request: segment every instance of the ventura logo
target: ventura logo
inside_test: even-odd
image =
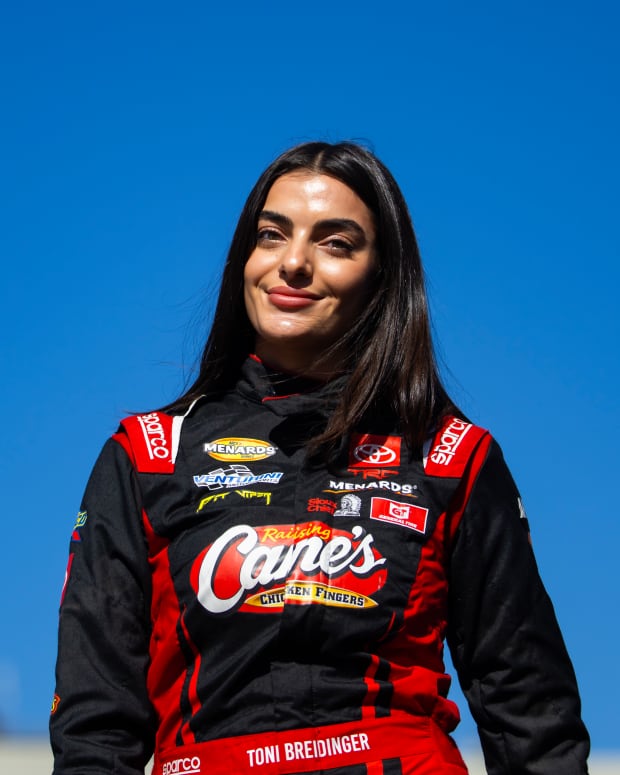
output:
[[[193,476],[194,484],[198,487],[205,487],[211,490],[238,488],[258,483],[278,484],[283,476],[283,472],[271,472],[254,475],[245,465],[232,465],[227,469],[222,468],[214,470],[206,474]]]

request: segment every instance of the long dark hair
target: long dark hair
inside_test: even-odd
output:
[[[445,414],[458,411],[448,396],[439,376],[433,349],[422,265],[412,222],[404,197],[390,172],[370,151],[354,143],[309,142],[296,146],[279,156],[261,175],[245,203],[230,246],[212,326],[201,359],[198,377],[184,394],[171,405],[176,408],[184,407],[201,394],[219,394],[234,385],[241,365],[254,346],[255,333],[246,314],[243,287],[244,266],[255,246],[258,218],[273,182],[286,173],[303,170],[336,178],[354,191],[371,211],[375,220],[378,265],[375,290],[359,320],[329,351],[337,353],[348,380],[324,430],[314,441],[312,449],[329,456],[337,450],[342,439],[371,412],[392,416],[412,449],[419,449],[429,432]]]

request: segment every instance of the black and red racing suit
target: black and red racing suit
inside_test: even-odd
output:
[[[307,463],[306,442],[324,419],[327,389],[281,396],[263,365],[250,357],[235,389],[218,399],[198,401],[183,418],[159,412],[128,418],[103,450],[90,479],[72,536],[69,571],[61,605],[57,683],[51,726],[56,775],[136,775],[155,751],[155,775],[262,775],[327,771],[349,775],[466,773],[450,735],[460,716],[447,695],[450,682],[441,659],[446,635],[460,681],[479,729],[490,775],[584,775],[588,748],[573,671],[532,553],[519,496],[496,443],[485,430],[450,417],[429,442],[422,457],[411,458],[400,435],[379,421],[352,434],[334,471]]]

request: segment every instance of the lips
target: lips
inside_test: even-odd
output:
[[[278,286],[270,289],[267,292],[270,303],[279,308],[284,309],[300,309],[311,306],[322,298],[320,295],[301,289],[285,286]]]

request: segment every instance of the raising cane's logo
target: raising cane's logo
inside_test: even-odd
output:
[[[210,613],[223,614],[235,611],[277,613],[287,604],[319,604],[350,608],[369,608],[377,604],[370,596],[384,586],[387,576],[386,561],[376,549],[372,535],[356,524],[349,530],[333,528],[321,522],[253,527],[242,524],[229,528],[197,557],[191,572],[191,582],[200,603]]]

